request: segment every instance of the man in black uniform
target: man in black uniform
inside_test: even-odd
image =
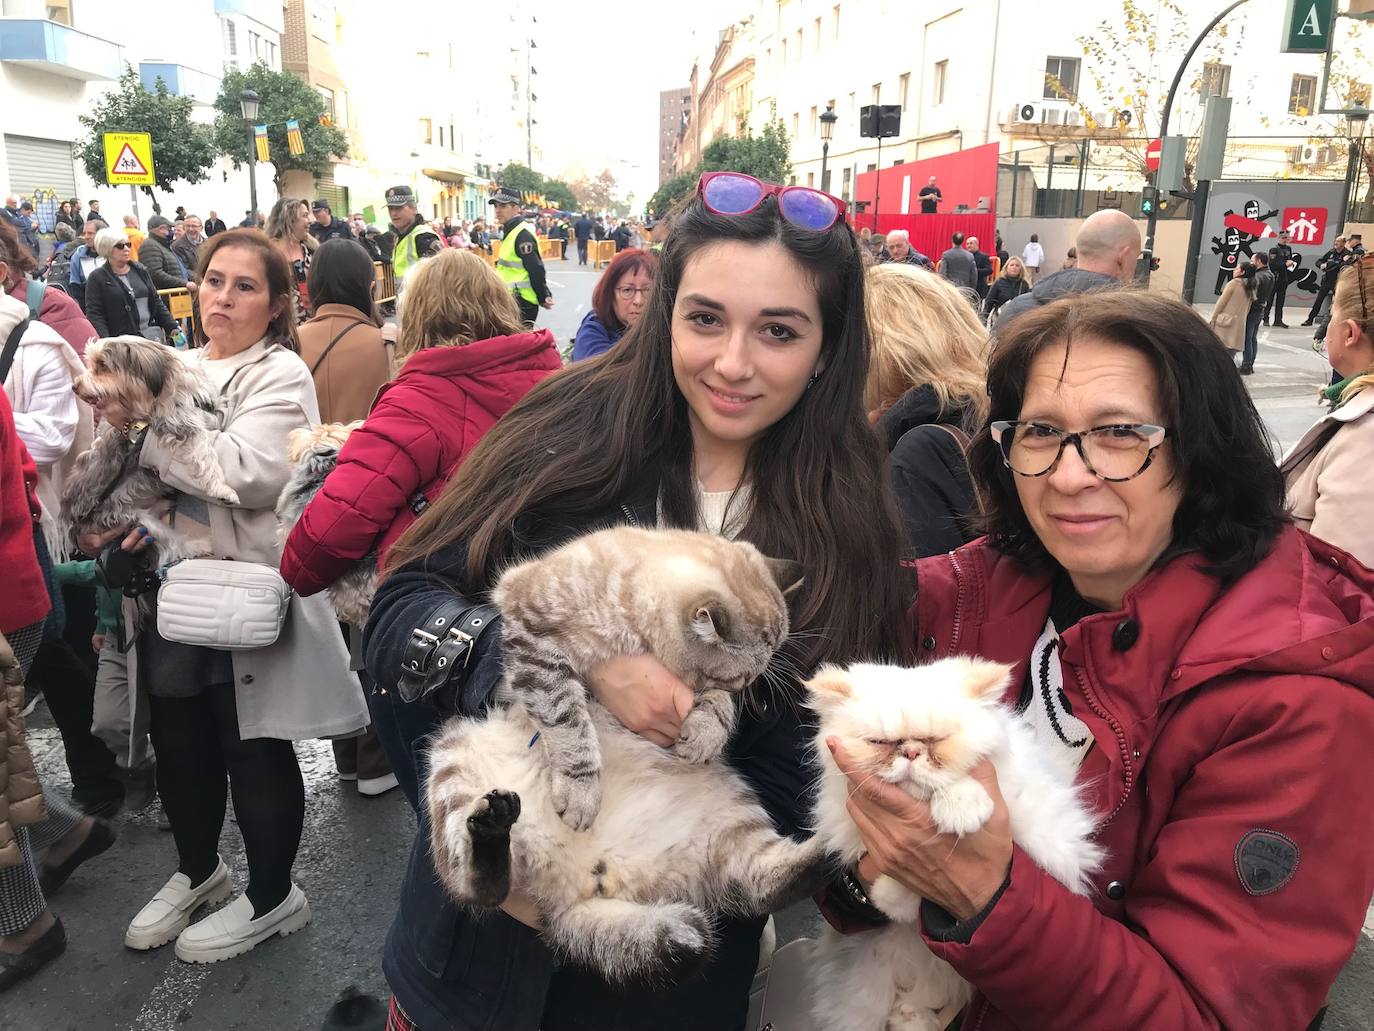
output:
[[[1323,304],[1334,290],[1336,279],[1339,273],[1351,259],[1351,252],[1347,250],[1345,236],[1336,236],[1333,247],[1316,262],[1316,267],[1323,275],[1315,300],[1307,318],[1301,325],[1312,326],[1320,313]]]
[[[521,198],[513,191],[501,187],[488,202],[493,206],[496,219],[502,224],[502,239],[498,250],[497,271],[512,292],[520,309],[522,320],[533,327],[540,306],[551,310],[554,302],[546,280],[545,268],[540,255],[538,242],[531,226],[527,224],[520,210]]]
[[[1269,249],[1269,269],[1274,277],[1274,287],[1263,320],[1263,325],[1270,325],[1272,311],[1272,325],[1277,328],[1289,328],[1283,320],[1283,307],[1286,297],[1286,290],[1292,271],[1289,266],[1293,253],[1290,243],[1291,235],[1286,229],[1279,233],[1279,243]]]
[[[314,200],[312,207],[312,222],[309,228],[310,235],[321,245],[329,239],[354,239],[353,233],[346,222],[334,216],[327,200],[322,198]]]

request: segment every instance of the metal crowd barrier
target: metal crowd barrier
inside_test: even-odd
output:
[[[195,341],[196,308],[189,290],[185,288],[159,289],[158,293],[166,305],[172,318],[180,323],[189,343]]]
[[[378,304],[394,301],[397,293],[393,266],[388,262],[374,262],[375,276],[377,283],[377,300]]]

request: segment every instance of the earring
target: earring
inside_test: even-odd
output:
[[[814,370],[806,386],[807,391],[813,387],[819,378],[820,372]]]

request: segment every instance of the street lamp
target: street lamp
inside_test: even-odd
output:
[[[240,94],[241,113],[247,127],[249,147],[249,156],[248,160],[250,185],[251,222],[256,226],[258,207],[255,170],[256,158],[256,144],[254,126],[258,115],[260,96],[253,90],[245,87]]]
[[[1370,112],[1364,104],[1358,104],[1346,113],[1348,133],[1350,140],[1349,164],[1347,176],[1347,211],[1357,210],[1357,205],[1354,200],[1358,195],[1360,178],[1364,163],[1363,158],[1364,135]]]
[[[822,146],[821,189],[828,192],[829,188],[827,174],[828,149],[832,138],[835,124],[838,118],[832,102],[827,105],[826,109],[819,117]]]

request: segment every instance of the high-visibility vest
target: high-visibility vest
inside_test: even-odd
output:
[[[532,304],[539,304],[539,298],[531,286],[528,274],[516,251],[516,240],[526,225],[522,222],[512,230],[505,233],[500,243],[496,265],[498,273],[508,288],[520,298]]]
[[[395,280],[399,283],[404,277],[409,266],[419,260],[416,242],[419,227],[414,227],[397,243],[392,255],[392,263]]]

